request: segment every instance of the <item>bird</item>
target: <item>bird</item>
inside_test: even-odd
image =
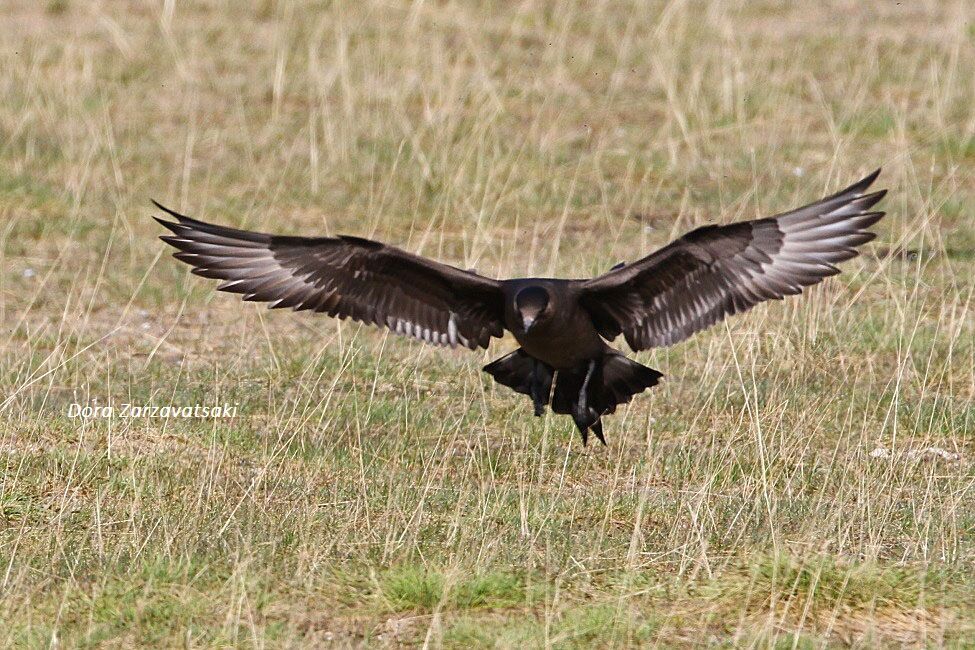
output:
[[[154,206],[176,221],[153,217],[172,233],[160,238],[177,250],[173,257],[192,266],[192,274],[223,281],[216,289],[242,295],[243,300],[268,303],[268,307],[310,311],[383,327],[393,332],[439,346],[487,349],[492,340],[510,332],[520,347],[482,367],[496,382],[532,399],[534,415],[541,416],[549,406],[554,413],[571,416],[586,446],[590,430],[605,445],[602,418],[661,381],[663,374],[632,359],[611,344],[621,335],[633,352],[674,345],[732,315],[744,312],[762,302],[793,295],[839,272],[837,264],[857,256],[858,248],[876,236],[868,229],[885,215],[872,209],[885,196],[886,190],[867,192],[882,171],[878,169],[861,180],[819,201],[767,218],[698,227],[638,261],[617,264],[599,276],[582,279],[536,277],[499,280],[416,255],[380,242],[351,235],[309,237],[267,234],[217,225],[186,216],[153,201]]]

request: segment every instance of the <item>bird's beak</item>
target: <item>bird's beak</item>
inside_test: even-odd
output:
[[[530,330],[534,323],[535,319],[530,316],[523,316],[523,328],[526,333]]]

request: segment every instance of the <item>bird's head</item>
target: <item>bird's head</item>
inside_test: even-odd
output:
[[[529,286],[519,291],[515,298],[515,307],[522,320],[523,329],[526,333],[541,322],[548,318],[550,314],[550,294],[545,288],[538,286]]]

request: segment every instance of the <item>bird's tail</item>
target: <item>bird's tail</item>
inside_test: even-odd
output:
[[[519,393],[530,395],[531,377],[533,368],[532,363],[532,358],[520,348],[504,356],[495,360],[483,367],[483,371],[487,372],[499,383],[510,388]]]
[[[532,396],[536,403],[536,415],[540,415],[544,404],[548,404],[550,393],[552,410],[556,413],[571,415],[580,431],[585,444],[590,428],[604,445],[600,416],[614,412],[619,404],[627,403],[637,394],[657,384],[663,375],[654,369],[644,366],[618,353],[608,353],[597,361],[587,387],[585,401],[580,400],[580,394],[589,369],[588,364],[572,370],[561,370],[556,373],[554,394],[551,394],[552,380],[551,368],[543,364],[540,376],[541,381],[537,389],[539,395],[532,395],[532,379],[536,361],[523,350],[519,349],[486,365],[483,369],[499,383],[520,393]]]
[[[604,445],[600,417],[615,412],[618,405],[629,402],[636,395],[658,383],[663,374],[617,353],[609,353],[597,362],[586,392],[585,413],[580,408],[580,394],[588,370],[586,366],[570,371],[558,371],[551,409],[555,412],[572,415],[586,443],[590,427]]]
[[[656,370],[641,364],[620,354],[608,354],[603,358],[602,367],[602,385],[598,387],[600,394],[597,404],[597,408],[602,415],[614,412],[619,404],[627,403],[636,395],[658,384],[663,374]]]

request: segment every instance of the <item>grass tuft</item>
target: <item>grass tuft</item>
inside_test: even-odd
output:
[[[68,647],[975,647],[975,190],[974,3],[964,0],[919,3],[649,2],[355,2],[190,0],[141,3],[4,0],[0,14],[0,556],[0,647]],[[797,297],[755,308],[674,346],[635,355],[667,378],[605,420],[608,445],[583,448],[568,417],[532,417],[529,399],[493,384],[480,368],[515,345],[509,337],[482,353],[434,349],[358,324],[242,303],[170,257],[148,199],[218,223],[278,233],[367,236],[487,275],[585,277],[643,256],[696,226],[771,215],[819,198],[882,165],[886,216],[863,255],[840,265],[842,273]],[[98,405],[237,405],[234,418],[70,417],[69,407]]]

